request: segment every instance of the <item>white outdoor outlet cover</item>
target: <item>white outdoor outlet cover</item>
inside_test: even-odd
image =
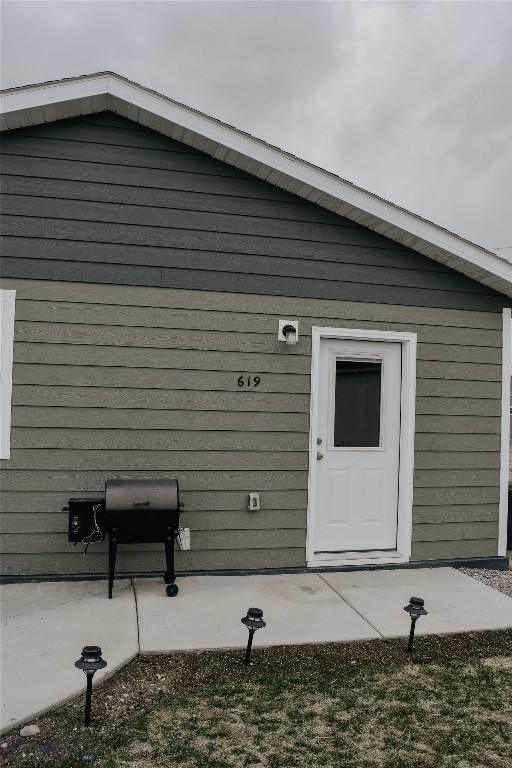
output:
[[[261,506],[260,505],[260,498],[259,493],[255,492],[249,492],[249,505],[248,507],[249,511],[255,511],[260,510]]]
[[[295,328],[296,336],[296,341],[298,341],[299,336],[298,329],[299,325],[299,321],[295,320],[280,319],[278,329],[278,340],[285,342],[286,338],[283,333],[283,329],[286,325],[290,325]]]
[[[178,531],[178,546],[181,551],[189,551],[191,548],[191,533],[190,528],[186,528],[180,527]]]

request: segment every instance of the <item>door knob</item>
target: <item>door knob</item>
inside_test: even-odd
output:
[[[317,452],[317,460],[322,460],[324,457],[323,453],[319,452]]]

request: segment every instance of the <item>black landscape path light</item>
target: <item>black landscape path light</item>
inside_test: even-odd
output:
[[[245,655],[244,662],[245,665],[249,665],[253,639],[255,631],[266,626],[266,623],[263,619],[263,611],[258,608],[249,608],[245,617],[240,620],[249,630],[248,642]]]
[[[420,616],[428,615],[428,611],[424,607],[424,599],[417,597],[411,597],[408,605],[404,607],[404,610],[410,614],[411,622],[411,626],[407,650],[408,654],[412,656],[414,637],[416,622]]]
[[[75,662],[76,667],[83,670],[86,675],[87,679],[86,699],[84,721],[84,726],[89,726],[90,721],[92,690],[92,680],[96,671],[105,667],[108,663],[102,658],[100,646],[85,646],[82,650],[80,659]]]

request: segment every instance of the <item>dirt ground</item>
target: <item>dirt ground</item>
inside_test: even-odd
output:
[[[254,649],[252,666],[244,667],[240,650],[139,657],[94,690],[92,727],[83,727],[83,697],[33,721],[41,730],[35,737],[20,737],[18,728],[2,738],[0,757],[6,766],[71,768],[93,764],[98,768],[252,768],[286,768],[301,767],[344,768],[446,768],[508,768],[512,763],[512,630],[416,638],[414,664],[407,662],[404,640]]]

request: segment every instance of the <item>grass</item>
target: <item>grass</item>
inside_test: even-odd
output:
[[[55,768],[75,768],[93,764],[95,768],[462,768],[507,768],[512,765],[512,658],[503,656],[488,659],[446,660],[414,665],[393,662],[387,666],[352,663],[337,668],[303,672],[275,670],[258,674],[256,667],[248,670],[244,677],[204,683],[160,698],[147,712],[109,734],[95,745],[93,760],[87,760],[78,752],[54,763]]]

